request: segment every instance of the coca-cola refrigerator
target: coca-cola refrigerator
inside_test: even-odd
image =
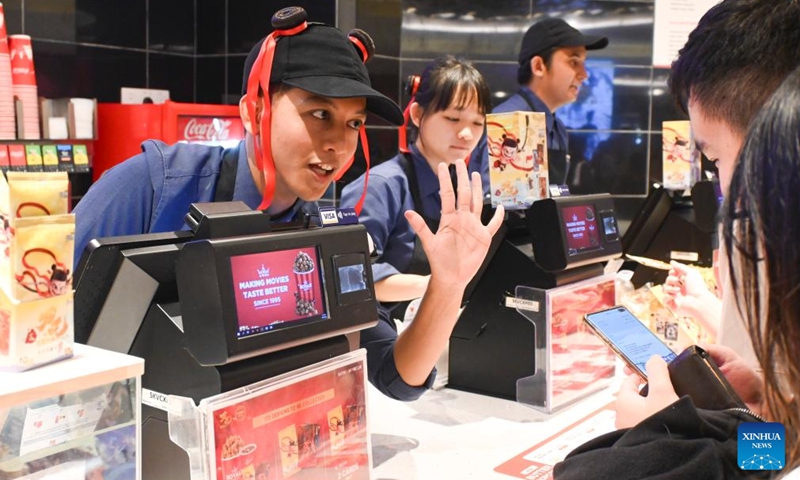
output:
[[[99,103],[97,112],[98,124],[98,139],[95,143],[93,165],[93,181],[97,180],[103,172],[117,164],[141,152],[141,143],[148,139],[158,139],[170,144],[181,142],[219,145],[227,148],[236,145],[244,136],[244,128],[239,115],[239,108],[235,105],[191,104],[168,101],[162,104],[135,104]]]

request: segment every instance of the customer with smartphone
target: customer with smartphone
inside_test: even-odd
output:
[[[800,183],[800,66],[784,82],[754,120],[730,181],[729,193],[722,210],[722,231],[726,254],[723,260],[730,269],[732,290],[746,323],[761,372],[752,368],[732,350],[722,347],[711,349],[716,361],[752,411],[733,409],[714,411],[697,409],[689,397],[677,399],[665,363],[657,356],[646,364],[650,393],[647,397],[638,397],[637,382],[629,380],[620,392],[619,402],[634,409],[644,419],[631,428],[610,433],[578,448],[555,468],[555,479],[587,478],[620,480],[626,478],[736,478],[771,477],[780,466],[788,474],[782,478],[800,478],[800,360],[795,353],[800,350],[800,222],[800,198],[797,194]],[[783,425],[784,438],[771,437],[770,442],[785,442],[785,463],[769,454],[771,465],[762,465],[755,460],[748,464],[737,464],[739,445],[738,430],[742,423],[762,421],[755,414]],[[761,466],[765,469],[755,473],[749,466]]]

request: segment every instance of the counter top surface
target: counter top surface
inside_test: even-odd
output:
[[[139,358],[75,343],[73,357],[21,372],[8,373],[0,371],[0,409],[54,396],[142,375],[144,370],[144,361]]]
[[[373,457],[373,480],[458,479],[509,479],[513,477],[495,472],[495,468],[585,417],[611,403],[618,389],[616,384],[581,400],[552,414],[545,414],[517,402],[445,388],[428,392],[415,402],[404,403],[387,398],[370,386],[369,399],[370,404]]]

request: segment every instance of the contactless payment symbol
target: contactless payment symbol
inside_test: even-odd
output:
[[[785,428],[783,424],[775,422],[749,422],[738,425],[737,441],[738,461],[739,468],[743,470],[782,470],[785,464]]]

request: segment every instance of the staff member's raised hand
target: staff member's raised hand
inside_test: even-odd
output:
[[[431,280],[443,285],[450,285],[464,288],[474,276],[486,256],[492,237],[498,230],[502,222],[504,211],[502,206],[498,207],[488,225],[484,226],[481,221],[481,211],[483,205],[481,179],[478,173],[474,172],[470,183],[465,163],[456,162],[458,196],[455,195],[447,167],[443,162],[438,165],[438,173],[442,206],[442,214],[437,233],[431,232],[420,215],[412,210],[406,211],[405,215],[421,242],[429,261],[431,270]]]
[[[420,215],[413,211],[406,211],[405,215],[421,242],[429,261],[431,272],[430,280],[414,321],[399,336],[395,345],[394,356],[398,373],[408,385],[422,385],[428,378],[437,360],[444,350],[457,320],[464,290],[481,265],[488,251],[492,237],[498,231],[503,219],[504,208],[498,207],[492,219],[484,226],[481,221],[482,197],[481,177],[475,172],[470,183],[464,162],[456,162],[458,197],[457,201],[447,167],[443,162],[438,165],[438,173],[442,203],[442,213],[437,233],[431,232]]]

